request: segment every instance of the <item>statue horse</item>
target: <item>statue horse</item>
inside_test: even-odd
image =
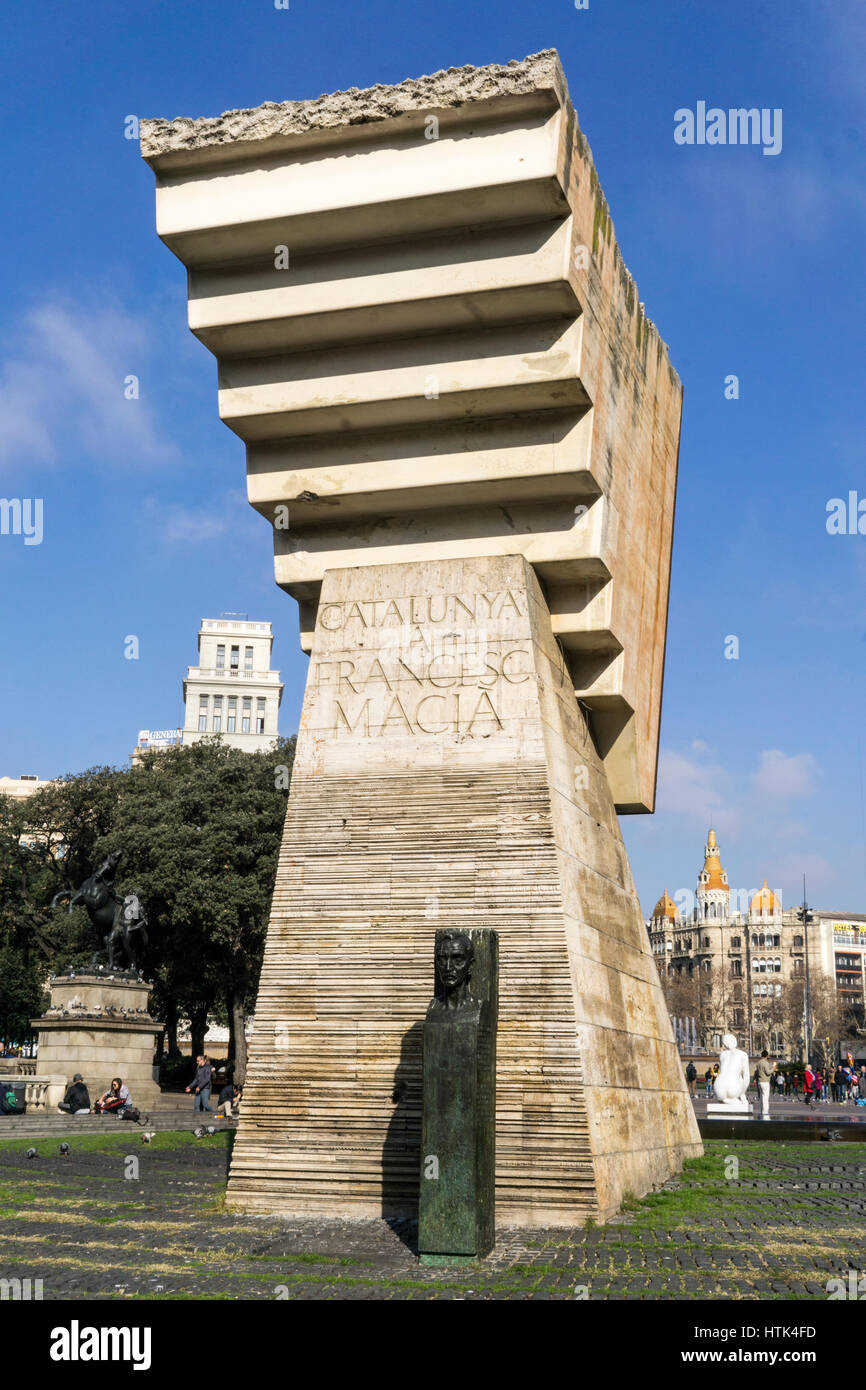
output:
[[[138,895],[134,892],[125,896],[116,913],[111,931],[105,941],[109,967],[113,968],[115,964],[115,948],[120,943],[127,959],[134,969],[141,971],[141,962],[136,944],[133,939],[133,933],[140,933],[140,946],[145,950],[148,944],[146,916]]]
[[[146,918],[138,896],[133,893],[122,899],[114,889],[114,880],[121,853],[117,851],[109,854],[97,868],[95,872],[82,883],[75,893],[64,889],[53,897],[51,906],[56,908],[65,898],[69,910],[78,905],[84,906],[92,924],[100,933],[104,942],[109,968],[116,968],[116,948],[121,945],[132,968],[140,969],[138,954],[132,939],[133,932],[140,932],[142,946],[147,946]],[[98,952],[94,954],[90,965],[95,965]]]

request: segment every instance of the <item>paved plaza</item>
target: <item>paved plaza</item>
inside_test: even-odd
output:
[[[162,1133],[145,1146],[136,1132],[70,1140],[71,1153],[61,1158],[57,1139],[0,1140],[0,1213],[4,1234],[0,1279],[42,1279],[43,1299],[480,1299],[826,1299],[827,1279],[866,1267],[866,1143],[708,1143],[705,1157],[688,1162],[682,1177],[640,1201],[630,1201],[619,1219],[602,1228],[542,1231],[500,1230],[495,1251],[484,1263],[454,1269],[420,1268],[414,1253],[412,1223],[307,1221],[228,1214],[223,1208],[230,1132],[198,1140],[190,1133]]]

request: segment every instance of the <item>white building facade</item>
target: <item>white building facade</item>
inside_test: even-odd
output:
[[[183,684],[185,711],[181,742],[188,744],[217,733],[227,745],[249,752],[264,751],[272,746],[278,735],[278,715],[283,689],[279,672],[271,669],[272,632],[271,623],[223,615],[217,619],[203,619],[198,634],[199,665],[188,668]]]

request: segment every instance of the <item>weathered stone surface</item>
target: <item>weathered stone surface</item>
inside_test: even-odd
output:
[[[229,1202],[235,1208],[306,1212],[411,1213],[417,1204],[420,1149],[421,1027],[429,995],[429,964],[436,928],[494,926],[500,940],[500,997],[497,1054],[497,1208],[503,1222],[568,1225],[613,1213],[625,1191],[641,1192],[666,1177],[701,1146],[601,763],[577,705],[553,699],[549,691],[569,687],[564,662],[545,650],[544,598],[532,570],[521,556],[330,571],[319,610],[251,1048],[250,1068],[229,1186]],[[605,832],[575,845],[570,832],[590,786]],[[554,757],[571,768],[570,791],[551,794],[549,769]]]
[[[558,98],[567,90],[556,50],[546,50],[519,61],[482,67],[467,65],[395,84],[324,94],[313,100],[267,102],[253,109],[228,111],[215,118],[144,119],[140,128],[142,154],[149,159],[209,146],[231,144],[234,152],[245,143],[374,123],[410,113],[462,106],[467,103],[550,90]]]
[[[142,151],[156,172],[159,234],[189,269],[189,327],[218,357],[221,418],[246,442],[249,500],[274,526],[275,576],[301,606],[301,644],[309,651],[324,573],[335,568],[523,553],[542,582],[551,626],[603,760],[618,811],[653,809],[681,398],[681,386],[619,254],[606,204],[555,53],[545,52],[519,63],[460,69],[405,83],[232,113],[210,121],[142,122]]]
[[[246,444],[249,500],[273,525],[276,581],[300,602],[301,642],[311,661],[257,1009],[246,1098],[228,1188],[233,1207],[301,1213],[406,1214],[418,1206],[421,1037],[432,936],[442,923],[495,928],[502,953],[497,1085],[497,1207],[504,1221],[557,1226],[610,1215],[624,1196],[665,1180],[700,1143],[619,830],[617,812],[653,808],[682,388],[617,250],[609,212],[554,53],[515,64],[447,73],[409,83],[231,114],[210,122],[143,123],[142,150],[157,174],[157,231],[189,271],[189,326],[219,359],[219,413]]]
[[[57,976],[51,981],[49,1010],[31,1024],[39,1033],[38,1064],[40,1073],[56,1073],[63,1076],[67,1087],[77,1071],[83,1075],[93,1102],[107,1089],[112,1078],[119,1075],[128,1086],[134,1103],[142,1109],[154,1107],[159,1098],[158,1072],[154,1065],[154,1053],[163,1025],[155,1023],[148,1012],[149,984],[139,981],[79,974],[73,977]]]

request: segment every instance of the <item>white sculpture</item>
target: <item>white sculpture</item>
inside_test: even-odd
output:
[[[719,1105],[707,1107],[715,1110],[750,1112],[750,1107],[746,1095],[750,1077],[749,1055],[737,1046],[736,1036],[727,1033],[722,1040],[722,1051],[719,1057],[720,1069],[714,1083],[714,1093]]]

